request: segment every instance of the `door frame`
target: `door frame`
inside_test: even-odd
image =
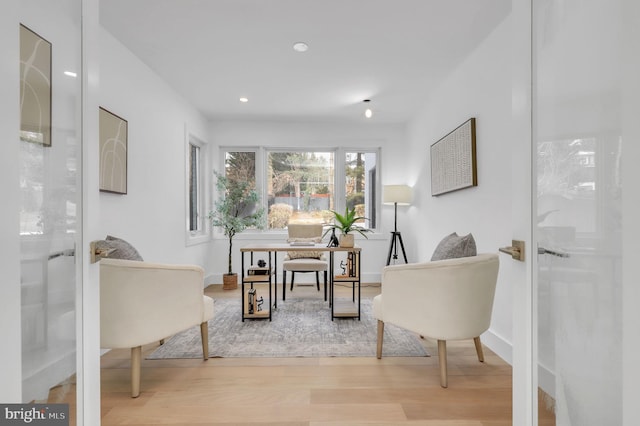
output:
[[[525,262],[519,262],[503,257],[503,266],[514,270],[512,275],[521,277],[520,282],[515,282],[513,292],[513,315],[512,414],[513,424],[528,426],[537,425],[537,392],[533,392],[536,381],[535,373],[536,359],[534,304],[535,255],[533,236],[533,214],[534,208],[532,164],[533,157],[532,118],[532,0],[512,0],[512,16],[513,34],[511,55],[512,59],[512,134],[513,138],[512,163],[512,207],[513,239],[525,240]]]

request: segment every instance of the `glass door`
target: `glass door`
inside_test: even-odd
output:
[[[20,4],[20,85],[21,126],[20,131],[20,186],[21,196],[20,219],[21,259],[22,402],[70,403],[71,408],[71,423],[74,424],[76,356],[76,308],[81,278],[81,258],[79,248],[81,243],[81,53],[81,0],[22,0]]]
[[[594,426],[622,424],[622,258],[621,181],[622,113],[620,73],[626,59],[621,53],[622,0],[557,1],[541,0],[533,2],[533,138],[537,189],[534,239],[537,243],[537,260],[534,301],[537,321],[538,395],[538,425]]]

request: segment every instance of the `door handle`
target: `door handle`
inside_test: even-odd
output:
[[[559,257],[564,258],[569,258],[570,254],[563,252],[558,251],[544,248],[545,247],[538,247],[538,254],[540,255],[544,254],[548,254]]]
[[[52,260],[59,257],[64,256],[68,256],[70,257],[75,256],[75,248],[71,248],[73,249],[68,249],[48,254],[48,260]]]
[[[507,254],[511,255],[513,259],[521,261],[525,261],[525,242],[520,240],[512,240],[512,244],[511,246],[499,248],[499,251]]]

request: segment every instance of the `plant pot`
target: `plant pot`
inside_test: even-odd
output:
[[[237,273],[234,273],[230,274],[224,274],[223,277],[223,290],[232,290],[237,289],[238,285]]]
[[[354,235],[352,234],[341,234],[339,238],[339,246],[345,248],[350,248],[354,247]]]

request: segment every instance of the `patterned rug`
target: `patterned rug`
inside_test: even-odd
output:
[[[372,300],[363,298],[361,306],[361,320],[353,319],[335,319],[331,321],[330,306],[320,298],[293,298],[278,302],[278,309],[273,311],[271,322],[267,319],[241,321],[241,302],[238,297],[231,299],[216,299],[214,303],[214,317],[209,323],[209,347],[210,357],[348,357],[375,356],[377,333],[377,321],[372,315]],[[200,358],[202,354],[199,327],[193,327],[166,340],[165,344],[156,349],[147,359],[189,358]],[[407,331],[389,324],[385,324],[383,356],[413,356],[420,357],[429,356],[416,334]]]

